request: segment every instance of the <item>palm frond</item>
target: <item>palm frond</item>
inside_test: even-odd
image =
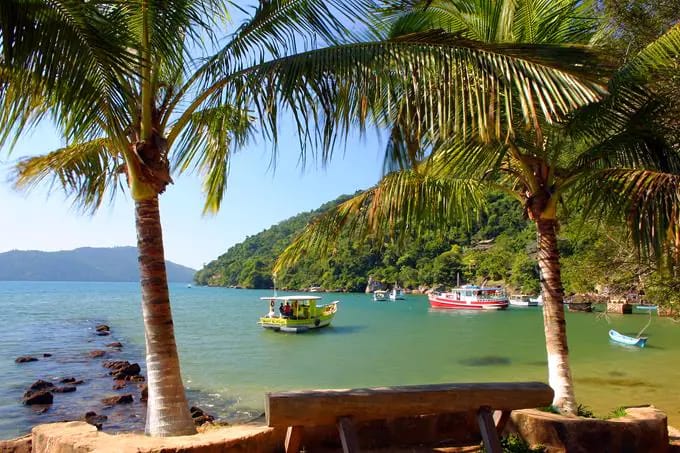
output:
[[[124,173],[122,168],[124,161],[122,155],[116,148],[116,144],[108,139],[99,139],[85,143],[72,145],[41,156],[25,158],[19,161],[14,168],[13,182],[17,189],[31,189],[48,179],[51,191],[55,186],[59,186],[66,194],[74,199],[74,204],[85,211],[94,212],[102,203],[107,193],[111,199],[115,196],[116,191],[123,188],[120,174]]]
[[[230,105],[221,105],[204,109],[193,114],[179,137],[179,141],[173,148],[173,159],[175,168],[180,172],[195,171],[204,176],[203,187],[206,199],[204,207],[204,213],[218,211],[227,185],[230,157],[234,150],[244,145],[252,135],[253,131],[254,120],[249,113]]]
[[[481,207],[481,192],[479,184],[471,180],[455,179],[440,179],[415,171],[402,171],[389,174],[382,179],[378,185],[344,202],[313,220],[305,229],[278,258],[274,268],[274,274],[291,267],[304,255],[323,256],[331,254],[336,243],[341,234],[346,234],[351,237],[360,238],[370,236],[378,238],[391,237],[399,239],[406,231],[419,232],[422,228],[435,229],[439,227],[443,229],[450,223],[455,222],[469,225]]]

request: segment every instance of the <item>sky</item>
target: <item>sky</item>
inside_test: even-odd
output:
[[[312,210],[342,194],[348,194],[374,185],[381,176],[384,144],[374,132],[368,131],[363,139],[357,132],[351,136],[346,147],[337,147],[334,157],[326,168],[309,161],[303,171],[298,161],[300,149],[295,135],[284,133],[279,144],[276,169],[270,167],[272,144],[261,139],[241,150],[233,157],[228,180],[228,188],[220,212],[215,215],[202,216],[203,201],[199,176],[195,175],[176,176],[175,181],[160,198],[161,219],[163,226],[166,259],[197,269],[227,251],[229,247],[277,223],[301,212]],[[127,193],[119,193],[114,201],[105,205],[95,215],[81,214],[56,187],[50,195],[47,183],[29,193],[19,192],[12,188],[10,181],[12,163],[21,157],[40,154],[57,149],[64,144],[51,124],[42,124],[15,147],[8,156],[8,148],[0,149],[0,252],[12,250],[68,250],[79,247],[135,246],[134,204]],[[283,131],[294,129],[284,125]]]

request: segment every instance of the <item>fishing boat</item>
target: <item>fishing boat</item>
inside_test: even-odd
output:
[[[509,297],[509,304],[513,306],[527,307],[530,306],[538,306],[538,298],[533,298],[529,295],[521,294],[516,294]]]
[[[375,290],[373,293],[373,301],[387,301],[388,299],[388,292],[383,290]]]
[[[316,303],[322,298],[317,296],[295,295],[293,296],[278,296],[262,297],[259,299],[269,301],[269,313],[265,316],[260,318],[258,323],[264,328],[282,332],[299,333],[328,326],[336,314],[339,301],[334,301],[328,304],[322,305]],[[277,303],[279,303],[279,313],[276,315]]]
[[[529,300],[530,302],[534,303],[539,306],[541,306],[543,305],[543,301],[542,294],[538,294],[540,295],[536,297],[530,297]]]
[[[509,303],[508,299],[504,291],[501,287],[482,287],[474,285],[465,285],[461,287],[455,288],[448,292],[433,292],[428,297],[431,307],[436,308],[456,309],[475,310],[479,309],[492,310],[499,310],[507,308]]]
[[[609,332],[609,337],[614,341],[619,343],[633,346],[637,346],[642,348],[645,347],[647,341],[647,337],[633,337],[622,334],[612,329]]]
[[[389,299],[393,301],[400,300],[404,300],[404,297],[403,290],[399,288],[395,287],[389,293]]]

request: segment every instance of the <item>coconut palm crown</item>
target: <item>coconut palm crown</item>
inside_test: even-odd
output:
[[[618,71],[609,83],[610,95],[579,110],[567,124],[542,124],[530,124],[528,128],[517,127],[501,140],[484,140],[472,133],[454,133],[429,143],[418,142],[420,149],[428,148],[430,154],[419,160],[411,160],[412,168],[389,174],[373,188],[349,200],[312,222],[278,259],[274,272],[283,272],[305,253],[330,254],[341,231],[360,237],[373,235],[379,238],[414,232],[421,228],[444,227],[447,222],[465,220],[478,209],[482,191],[490,188],[510,194],[521,203],[528,218],[536,224],[538,232],[538,260],[542,275],[541,284],[544,301],[544,323],[550,384],[555,392],[554,405],[566,414],[575,414],[577,408],[569,365],[559,260],[556,237],[559,226],[558,205],[566,196],[578,194],[586,199],[598,187],[618,185],[619,191],[608,191],[611,206],[627,206],[625,194],[645,192],[634,181],[638,171],[677,171],[679,160],[675,149],[646,125],[656,111],[653,95],[644,89],[644,84],[655,72],[672,68],[678,56],[680,29],[676,27],[642,52]],[[458,2],[427,2],[433,5],[450,5]],[[484,20],[466,16],[474,25]],[[641,227],[641,232],[653,229]],[[642,198],[638,194],[637,206]],[[517,5],[525,2],[508,2]]]

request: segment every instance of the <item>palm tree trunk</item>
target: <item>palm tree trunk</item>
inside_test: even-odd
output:
[[[196,433],[190,414],[181,376],[170,305],[158,202],[158,195],[150,199],[136,202],[136,222],[142,297],[142,304],[146,344],[146,360],[148,379],[148,395],[146,425],[146,434],[153,436],[166,436],[187,435]]]
[[[543,308],[544,326],[548,363],[549,384],[554,391],[553,405],[565,414],[576,415],[577,410],[569,362],[563,299],[563,295],[558,248],[557,247],[556,232],[558,224],[556,220],[537,219],[536,223],[538,231],[538,261],[541,272],[541,287],[544,304]]]

